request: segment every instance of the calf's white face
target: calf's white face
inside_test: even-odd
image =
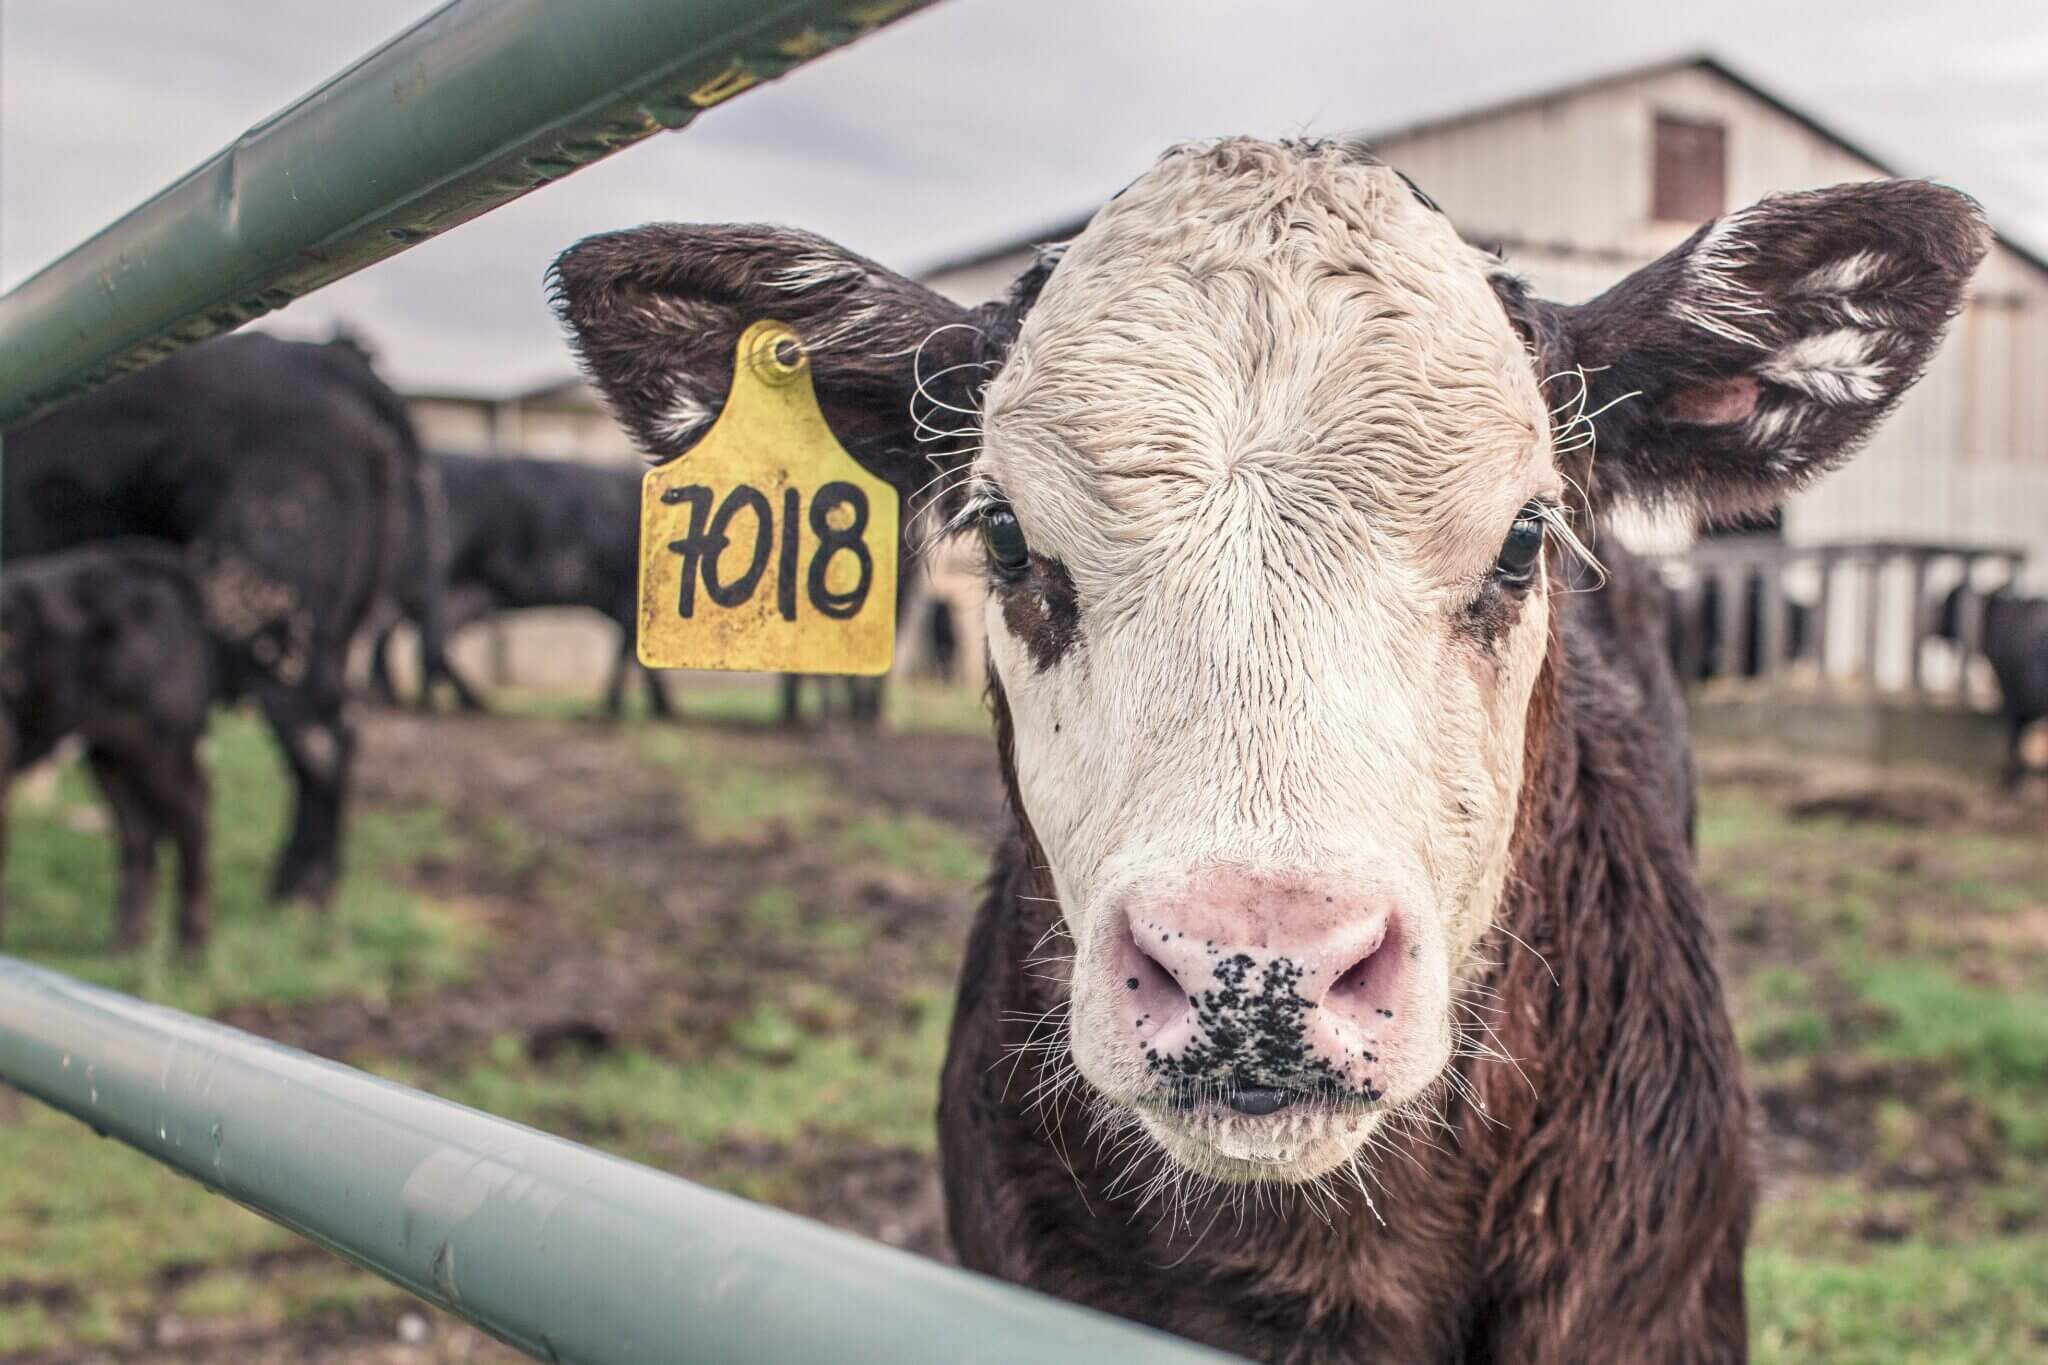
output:
[[[1108,205],[1064,254],[987,393],[968,513],[988,523],[996,567],[987,609],[991,657],[1014,724],[1016,781],[1073,939],[1071,1041],[1078,1069],[1104,1096],[1132,1106],[1175,1156],[1214,1175],[1312,1177],[1349,1156],[1381,1113],[1428,1088],[1450,1056],[1455,978],[1499,901],[1522,771],[1525,715],[1549,634],[1541,561],[1502,566],[1503,548],[1531,539],[1530,510],[1557,507],[1564,492],[1535,370],[1486,276],[1494,262],[1469,246],[1391,170],[1341,153],[1240,143],[1167,159]]]
[[[1336,147],[1233,141],[1176,149],[1103,210],[1056,264],[1029,272],[1008,300],[970,311],[818,238],[780,228],[659,225],[586,239],[556,261],[554,292],[587,368],[649,453],[669,459],[715,419],[745,327],[775,317],[804,336],[827,421],[852,453],[908,491],[938,473],[956,521],[980,526],[990,554],[989,633],[1020,811],[1075,949],[1066,966],[1068,1045],[1081,1077],[1185,1167],[1228,1180],[1311,1180],[1348,1159],[1386,1113],[1423,1093],[1447,1069],[1460,987],[1502,899],[1538,688],[1553,660],[1554,582],[1572,524],[1615,496],[1720,512],[1767,507],[1848,455],[1923,368],[1988,241],[1973,203],[1952,190],[1884,181],[1775,197],[1719,221],[1594,301],[1568,308],[1531,299],[1390,169]],[[1573,376],[1547,403],[1541,378]]]

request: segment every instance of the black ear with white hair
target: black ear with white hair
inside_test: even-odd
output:
[[[563,252],[549,271],[550,295],[586,371],[643,450],[658,461],[672,458],[700,438],[717,418],[730,387],[735,348],[742,332],[754,322],[772,318],[792,326],[805,343],[820,404],[836,436],[857,459],[909,492],[930,478],[929,458],[963,442],[926,438],[974,424],[957,409],[973,410],[986,367],[990,318],[809,233],[760,225],[707,226],[663,224],[592,236]]]
[[[1529,298],[1511,281],[1501,285],[1503,303],[1538,355],[1562,427],[1581,414],[1595,414],[1591,496],[1687,505],[1715,516],[1762,509],[1849,457],[1925,368],[1990,241],[1976,202],[1954,191],[1919,181],[1880,181],[1774,196],[1712,222],[1674,250],[1584,305],[1560,306]],[[1584,427],[1560,433],[1562,449],[1578,447]]]

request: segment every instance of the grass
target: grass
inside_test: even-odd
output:
[[[211,866],[215,891],[215,935],[202,960],[184,961],[175,952],[170,931],[171,859],[165,850],[152,943],[139,955],[114,955],[109,950],[116,877],[114,847],[98,792],[81,764],[61,771],[52,796],[42,803],[18,794],[10,806],[9,854],[5,875],[7,950],[109,987],[203,1014],[251,1001],[295,1002],[351,993],[386,1001],[463,979],[473,967],[480,934],[456,909],[410,893],[397,880],[403,872],[451,842],[445,813],[432,809],[358,809],[348,830],[343,883],[330,910],[270,904],[264,890],[289,817],[290,796],[281,759],[261,721],[246,713],[226,712],[217,715],[207,749],[213,788]]]
[[[1701,811],[1702,872],[1712,900],[1762,950],[1737,947],[1736,1017],[1754,1085],[1823,1115],[1822,1140],[1861,1163],[1847,1176],[1797,1168],[1776,1174],[1762,1206],[1746,1269],[1754,1356],[1760,1365],[1822,1360],[1859,1365],[1973,1365],[2037,1358],[2048,1345],[2048,959],[2048,945],[1996,934],[2001,923],[2048,905],[2048,846],[2037,833],[1991,834],[1832,818],[1790,820],[1755,790],[1709,787]],[[1836,1077],[1876,1076],[1885,1091],[1861,1106]]]
[[[128,1318],[152,1305],[160,1278],[184,1265],[230,1265],[256,1254],[295,1244],[296,1238],[117,1143],[94,1138],[78,1121],[18,1099],[12,1116],[0,1127],[0,1283],[67,1291],[76,1300],[59,1316],[30,1301],[0,1305],[0,1354],[68,1342],[109,1342],[122,1336]]]
[[[766,942],[799,949],[812,956],[845,959],[872,945],[878,937],[878,927],[870,916],[804,902],[796,888],[776,883],[754,892],[744,905],[735,936],[737,942]]]
[[[891,726],[900,732],[956,734],[978,736],[991,734],[992,720],[985,697],[976,690],[919,681],[892,682],[886,697],[886,710]]]
[[[669,674],[668,691],[675,710],[687,723],[763,727],[773,724],[779,716],[779,699],[772,679],[761,675]],[[510,688],[493,689],[488,702],[494,712],[508,715],[603,723],[602,698],[595,690],[588,694],[534,691]],[[624,697],[624,722],[654,722],[640,681],[629,678]]]
[[[990,854],[984,842],[966,836],[954,827],[917,814],[863,814],[853,819],[839,833],[838,850],[851,863],[881,865],[944,887],[972,886],[985,874]]]
[[[0,1143],[0,1284],[14,1290],[0,1300],[0,1356],[67,1345],[110,1343],[125,1339],[134,1316],[167,1306],[182,1317],[277,1323],[318,1314],[371,1297],[396,1298],[396,1293],[364,1273],[315,1253],[299,1261],[309,1244],[115,1142],[94,1138],[82,1124],[0,1091]],[[280,1271],[264,1267],[261,1260],[281,1253],[293,1257]],[[39,1294],[58,1295],[56,1312],[45,1306]]]
[[[1813,1003],[1816,982],[1809,973],[1788,965],[1773,964],[1759,970],[1738,986],[1737,1031],[1745,1053],[1754,1062],[1768,1066],[1787,1058],[1800,1059],[1813,1057],[1829,1044],[1830,1023],[1825,1013]]]
[[[794,765],[768,766],[742,759],[736,745],[725,736],[693,729],[661,727],[648,732],[639,750],[646,759],[673,770],[681,779],[690,831],[701,842],[717,845],[756,845],[768,843],[779,833],[800,838],[813,831],[830,802],[829,785],[819,772]]]
[[[558,1132],[601,1135],[606,1149],[673,1167],[702,1168],[721,1146],[850,1140],[860,1145],[930,1152],[939,1065],[943,1055],[951,1002],[938,992],[923,991],[906,1002],[915,1022],[878,1040],[853,1028],[825,1029],[775,1005],[761,1004],[732,1024],[718,1056],[684,1064],[640,1051],[619,1051],[596,1058],[534,1063],[513,1047],[445,1082],[431,1082],[438,1094],[487,1111]]]
[[[1941,1063],[1982,1093],[2016,1088],[2037,1092],[2048,1083],[2048,994],[1986,989],[1965,983],[1936,963],[1907,959],[1872,962],[1851,960],[1844,973],[1861,997],[1884,1016],[1883,1028],[1867,1045],[1872,1055],[1895,1060]]]
[[[1792,1253],[1766,1245],[1751,1250],[1746,1276],[1752,1323],[1753,1359],[1760,1365],[1800,1365],[1819,1360],[1834,1365],[1997,1365],[2040,1357],[2048,1332],[2048,1239],[2037,1234],[1959,1248],[1911,1240],[1852,1259],[1837,1255]]]

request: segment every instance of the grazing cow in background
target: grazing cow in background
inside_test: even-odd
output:
[[[605,694],[606,714],[621,716],[626,673],[640,671],[651,711],[667,718],[673,709],[659,674],[640,668],[635,653],[638,576],[640,472],[635,469],[559,460],[437,453],[432,457],[447,499],[447,552],[437,575],[431,549],[419,536],[409,536],[394,597],[402,617],[386,622],[375,635],[371,662],[372,686],[387,702],[396,698],[387,652],[400,619],[417,621],[427,586],[438,577],[443,586],[445,631],[450,637],[465,624],[502,612],[526,608],[587,607],[611,619],[621,631]],[[479,693],[443,656],[437,669],[422,668],[421,702],[429,706],[436,678],[449,682],[464,709],[483,710]]]
[[[1721,515],[1768,505],[1845,458],[1924,366],[1988,240],[1972,202],[1928,183],[1880,182],[1776,197],[1721,219],[1586,305],[1539,302],[1394,171],[1355,148],[1233,140],[1173,150],[997,303],[970,311],[812,235],[768,227],[653,226],[586,239],[555,263],[555,293],[589,370],[650,453],[717,410],[742,328],[775,317],[806,337],[825,416],[856,457],[906,483],[946,471],[953,515],[986,543],[992,699],[1013,817],[969,944],[941,1098],[941,1152],[952,1236],[964,1264],[1266,1361],[1724,1362],[1745,1356],[1742,1257],[1754,1193],[1748,1111],[1684,824],[1687,742],[1645,568],[1615,551],[1600,589],[1562,592],[1564,568],[1607,500],[1673,501]],[[920,444],[941,403],[958,448]]]
[[[186,545],[220,652],[216,684],[221,697],[253,696],[273,728],[297,784],[291,834],[272,877],[272,895],[325,901],[339,874],[343,816],[355,744],[344,710],[347,647],[378,592],[397,508],[411,503],[433,517],[439,504],[422,482],[431,479],[401,400],[377,378],[362,350],[352,342],[296,343],[250,332],[197,344],[4,434],[0,553],[8,562],[117,537],[140,536]],[[438,605],[429,616],[430,646],[439,650]]]
[[[2008,585],[1984,597],[1980,648],[1995,674],[2001,697],[2001,708],[2010,726],[2010,750],[2004,780],[2007,786],[2017,786],[2027,774],[2023,746],[2026,731],[2034,722],[2048,717],[2048,599],[2020,597]],[[1966,583],[1953,589],[1942,602],[1935,633],[1941,638],[1960,643],[1963,598],[1969,589]]]
[[[181,948],[202,947],[210,930],[207,830],[208,788],[198,752],[213,691],[213,656],[199,591],[178,548],[154,541],[120,540],[9,564],[0,578],[0,802],[15,775],[48,756],[61,740],[76,734],[111,811],[120,851],[115,943],[122,949],[138,948],[146,938],[159,841],[172,841],[179,854],[177,926]],[[4,857],[4,813],[0,813],[0,857]]]

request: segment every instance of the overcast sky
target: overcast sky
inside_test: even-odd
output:
[[[657,138],[286,309],[273,326],[316,332],[345,317],[372,337],[399,383],[499,393],[567,373],[570,363],[542,297],[539,277],[554,253],[584,233],[655,219],[763,219],[809,226],[896,266],[916,267],[1092,209],[1174,140],[1237,132],[1276,135],[1382,129],[1677,53],[1708,50],[1909,173],[1932,175],[1978,194],[1999,226],[2037,247],[2048,246],[2048,0],[1721,0],[1712,4],[1345,0],[948,0],[878,35],[708,113],[687,131]],[[0,0],[0,281],[10,286],[432,7],[424,0]]]

